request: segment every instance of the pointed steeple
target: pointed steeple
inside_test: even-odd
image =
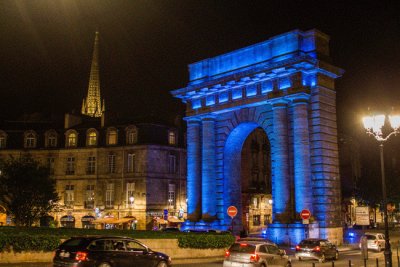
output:
[[[101,117],[102,113],[105,108],[102,104],[100,92],[100,88],[99,65],[99,33],[96,31],[94,46],[92,62],[91,67],[89,82],[87,97],[83,99],[82,110],[82,114],[93,117]]]

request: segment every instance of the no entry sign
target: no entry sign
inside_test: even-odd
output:
[[[300,213],[300,217],[304,220],[308,220],[311,216],[311,212],[307,209],[303,209]]]
[[[229,206],[227,210],[227,214],[232,218],[236,216],[238,211],[237,212],[237,208],[234,206]]]

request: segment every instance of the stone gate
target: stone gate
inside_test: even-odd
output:
[[[232,222],[226,211],[229,206],[235,205],[241,215],[243,207],[241,199],[241,152],[244,141],[256,128],[263,128],[270,142],[270,152],[272,191],[272,223],[267,226],[268,237],[278,243],[297,242],[306,235],[305,228],[299,216],[300,211],[307,208],[312,214],[310,236],[324,237],[340,243],[342,239],[340,178],[338,164],[335,78],[340,77],[343,71],[330,63],[329,48],[329,36],[316,30],[305,31],[294,30],[271,38],[266,41],[198,62],[189,65],[190,81],[186,87],[172,91],[173,96],[180,98],[186,104],[188,171],[187,183],[188,205],[188,221],[185,227],[202,227],[228,229]],[[241,229],[242,219],[238,215],[234,219],[235,231]]]

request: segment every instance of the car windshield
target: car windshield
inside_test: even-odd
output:
[[[376,238],[376,236],[372,235],[366,235],[367,240],[375,240]]]
[[[243,253],[254,253],[256,248],[255,245],[244,243],[234,243],[229,250],[230,252]]]
[[[313,240],[303,240],[302,242],[301,240],[300,246],[317,246],[319,245],[319,241]]]

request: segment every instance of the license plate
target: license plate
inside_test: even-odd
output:
[[[68,252],[62,252],[64,251],[60,252],[59,256],[65,258],[69,258],[70,257],[70,253]]]

